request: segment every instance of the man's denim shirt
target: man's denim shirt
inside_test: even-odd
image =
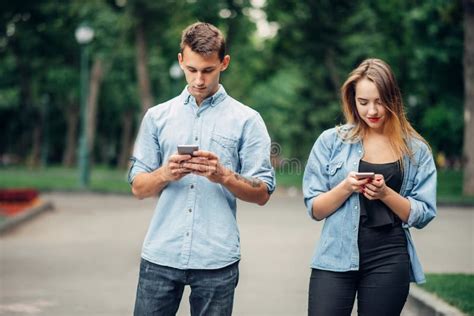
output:
[[[213,152],[219,156],[220,163],[244,177],[254,177],[260,179],[267,185],[270,194],[275,189],[275,176],[270,160],[270,149],[271,141],[261,116],[254,110],[240,103],[228,95],[221,85],[218,91],[212,96],[204,100],[199,107],[186,88],[180,95],[169,101],[150,108],[145,115],[135,144],[129,176],[130,184],[138,173],[153,171],[167,162],[170,156],[177,153],[177,145],[186,144],[198,144],[200,149]],[[236,217],[236,197],[222,185],[214,183],[202,176],[189,174],[177,181],[171,182],[162,190],[142,248],[142,258],[154,263],[180,269],[215,269],[224,267],[240,260],[240,240]]]
[[[418,283],[424,283],[425,279],[408,227],[424,228],[436,215],[436,169],[431,152],[426,144],[417,139],[412,139],[410,145],[413,154],[412,158],[404,157],[403,162],[403,179],[400,194],[409,200],[411,207],[408,222],[403,224],[406,233],[408,249],[411,264],[410,279]],[[303,180],[303,187],[304,199],[308,213],[312,217],[312,207],[314,198],[320,194],[329,191],[345,179],[349,171],[358,171],[360,159],[364,156],[362,141],[356,141],[351,143],[343,141],[340,135],[350,130],[350,126],[347,125],[327,130],[321,134],[314,144],[307,163]],[[360,213],[359,194],[354,192],[336,211],[326,218],[318,245],[315,251],[312,261],[312,268],[334,271],[342,271],[359,270],[358,234]]]

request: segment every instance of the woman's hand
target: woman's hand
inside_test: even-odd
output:
[[[379,174],[375,174],[374,178],[372,179],[366,184],[361,187],[361,192],[367,199],[372,200],[382,199],[386,197],[387,193],[387,188],[383,175]]]
[[[348,192],[353,193],[353,192],[362,193],[366,185],[372,180],[371,178],[367,178],[359,179],[356,177],[356,172],[353,171],[348,174],[344,181],[344,187]]]

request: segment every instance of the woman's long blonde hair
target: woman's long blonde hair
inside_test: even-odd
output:
[[[345,140],[354,141],[358,139],[362,139],[368,131],[369,127],[360,117],[356,108],[355,93],[355,86],[358,81],[365,78],[373,82],[377,88],[382,102],[387,111],[384,127],[384,133],[389,136],[391,145],[397,157],[401,158],[405,155],[412,156],[412,152],[409,146],[409,139],[412,137],[419,139],[428,145],[426,141],[411,125],[407,120],[401,95],[400,90],[393,73],[389,65],[380,59],[366,59],[356,68],[351,73],[341,88],[341,95],[343,111],[347,123],[355,127],[344,135]]]

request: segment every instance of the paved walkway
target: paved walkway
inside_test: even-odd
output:
[[[128,196],[85,194],[65,194],[53,193],[42,196],[55,204],[57,210],[42,214],[37,218],[0,237],[0,315],[39,315],[58,316],[131,315],[134,301],[141,245],[155,203],[153,199],[138,201]],[[309,265],[314,245],[322,227],[322,223],[311,221],[307,215],[300,196],[291,197],[284,194],[276,194],[266,207],[260,207],[246,203],[239,203],[238,218],[241,232],[242,254],[240,282],[236,292],[234,315],[282,315],[289,316],[306,314]],[[474,210],[463,208],[441,208],[437,219],[422,231],[413,230],[413,236],[426,272],[474,272],[473,245]],[[178,315],[189,315],[186,292]]]

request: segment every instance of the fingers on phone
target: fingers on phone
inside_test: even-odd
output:
[[[183,161],[188,160],[192,158],[192,156],[188,154],[180,154],[176,153],[175,155],[171,155],[169,159],[170,162],[179,163]]]
[[[195,156],[202,157],[209,159],[216,159],[218,158],[213,152],[201,150],[198,150],[193,153]]]

